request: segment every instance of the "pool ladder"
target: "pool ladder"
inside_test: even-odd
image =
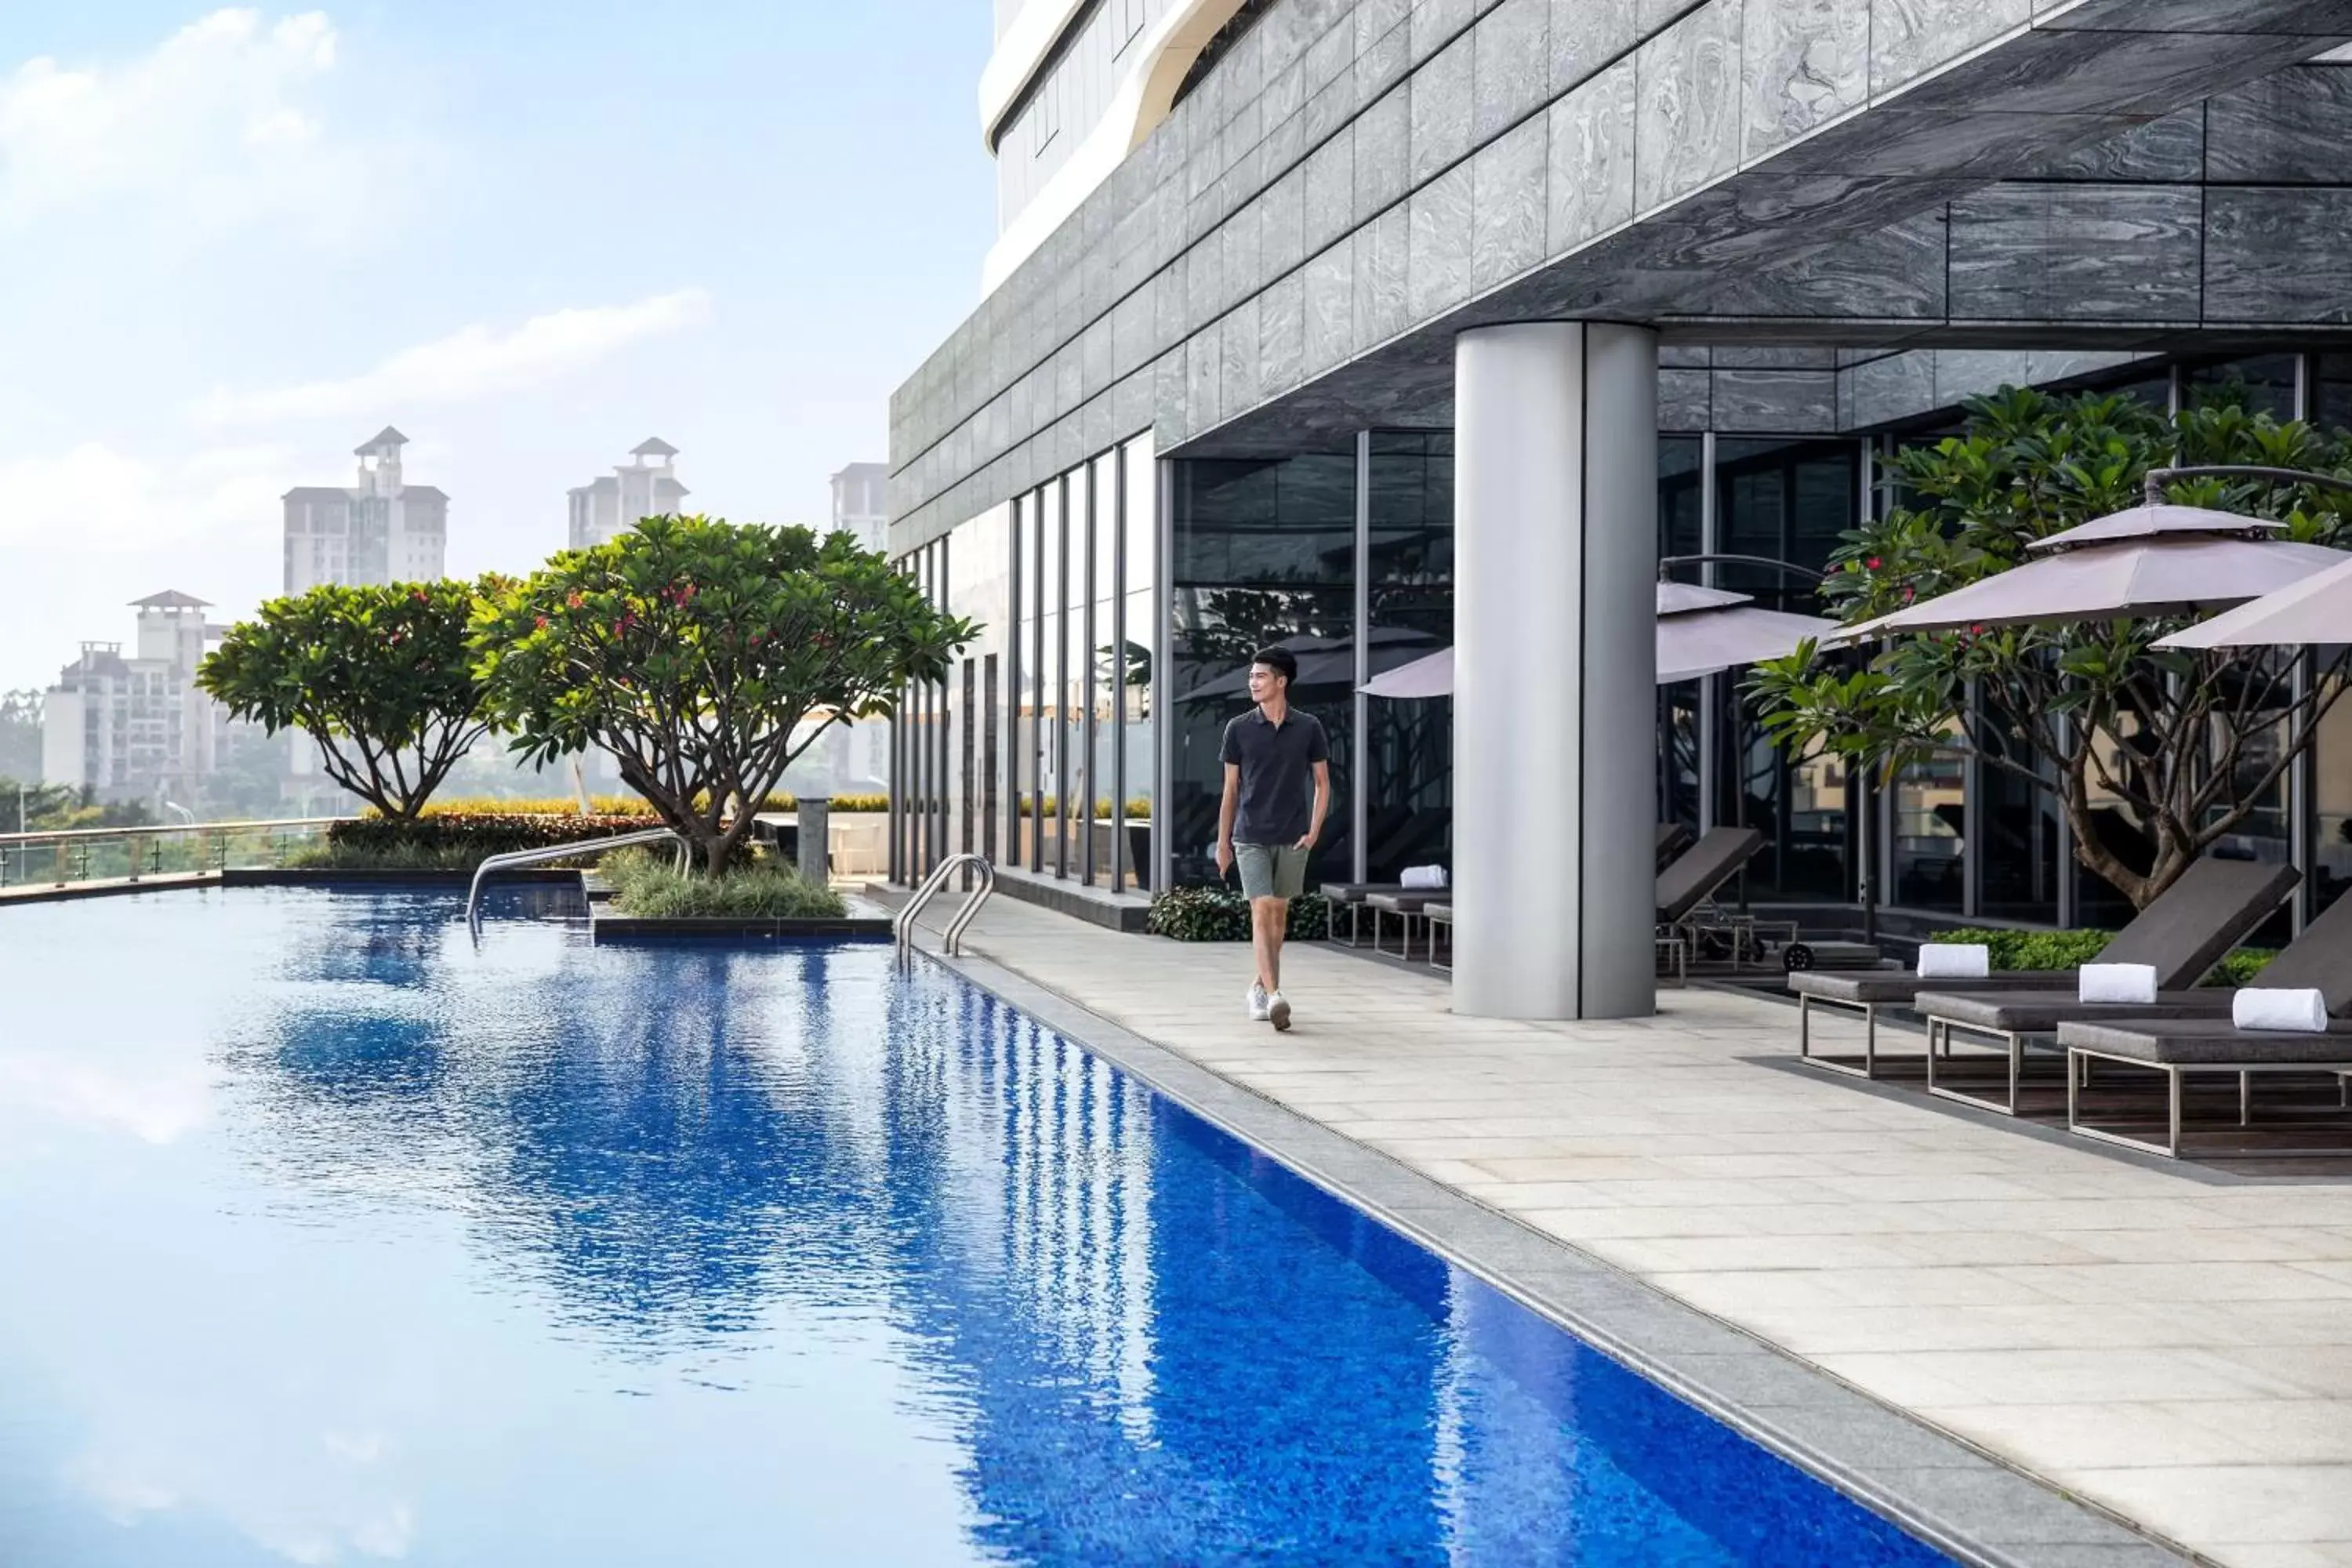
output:
[[[665,826],[583,842],[503,853],[488,857],[479,863],[470,883],[466,912],[469,931],[478,939],[481,929],[479,903],[485,879],[494,871],[559,860],[577,858],[615,848],[675,840],[682,866],[688,852],[687,842],[673,830]]]
[[[900,951],[911,948],[916,919],[944,884],[950,873],[968,867],[980,872],[979,883],[943,931],[943,949],[949,955],[961,955],[961,937],[994,890],[996,878],[993,865],[978,854],[964,852],[949,857],[920,884],[893,921],[893,935]]]

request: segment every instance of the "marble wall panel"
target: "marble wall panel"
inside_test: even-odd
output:
[[[2016,350],[1971,350],[1940,349],[1934,352],[1936,407],[1954,407],[1967,398],[1990,393],[2007,385],[2025,384],[2030,381],[2032,369],[2029,354]]]
[[[1741,94],[1745,106],[1741,161],[1755,160],[1858,107],[1866,100],[1869,59],[1869,0],[1745,0],[1741,28]]]
[[[2208,194],[2205,309],[2208,321],[2343,324],[2352,321],[2352,248],[2343,237],[2352,232],[2352,189],[2247,186],[2212,188]]]
[[[1116,378],[1114,372],[1113,331],[1114,316],[1107,313],[1091,323],[1079,336],[1077,358],[1080,369],[1080,397],[1088,398],[1108,388]]]
[[[2290,69],[2213,98],[2205,105],[2207,178],[2241,183],[2287,184],[2299,183],[2340,184],[2352,179],[2352,70],[2339,66]]]
[[[1275,279],[1298,267],[1306,255],[1303,166],[1297,166],[1270,186],[1259,202],[1260,227],[1257,279]]]
[[[1549,91],[1556,97],[1578,86],[1632,50],[1638,38],[1637,0],[1550,0],[1548,36]]]
[[[1559,255],[1631,220],[1634,210],[1634,143],[1637,104],[1637,62],[1628,58],[1568,94],[1548,110],[1547,249]]]
[[[1186,346],[1185,412],[1179,425],[1189,431],[1205,427],[1220,420],[1223,364],[1222,325],[1213,325],[1192,335]]]
[[[1732,432],[1799,434],[1834,431],[1838,424],[1837,382],[1834,369],[1801,370],[1727,369],[1713,370],[1712,409],[1716,430]]]
[[[1311,154],[1303,165],[1303,241],[1309,253],[1324,248],[1348,232],[1354,223],[1354,137],[1351,130],[1343,130]]]
[[[1309,260],[1304,270],[1305,306],[1304,367],[1307,374],[1318,374],[1341,363],[1354,352],[1352,241],[1344,241]]]
[[[1712,375],[1706,369],[1661,368],[1658,380],[1660,429],[1674,431],[1703,431],[1710,427],[1711,415],[1710,395]]]
[[[1951,203],[1949,265],[1951,314],[1961,319],[2049,319],[2114,321],[2192,321],[2198,313],[2201,194],[2195,186],[2017,184],[1997,186],[1963,195]]]
[[[1411,315],[1415,320],[1428,319],[1465,300],[1471,291],[1474,205],[1473,168],[1462,163],[1417,191],[1409,198],[1410,226],[1408,288]]]
[[[1537,110],[1548,98],[1549,0],[1502,0],[1476,24],[1473,36],[1474,54],[1472,143],[1483,145]]]
[[[1740,138],[1740,8],[1727,0],[1717,0],[1641,46],[1635,56],[1639,86],[1635,165],[1635,210],[1644,213],[1731,172],[1738,163]]]
[[[1354,335],[1359,351],[1401,332],[1411,322],[1407,282],[1410,226],[1408,210],[1401,205],[1389,209],[1356,233],[1353,243]]]
[[[1412,0],[1412,57],[1418,65],[1451,45],[1472,22],[1475,14],[1473,0]]]
[[[1265,395],[1271,395],[1296,386],[1304,375],[1305,331],[1304,273],[1295,272],[1269,286],[1258,301],[1258,378]]]
[[[1540,262],[1546,254],[1547,206],[1548,119],[1538,115],[1480,150],[1472,162],[1473,220],[1472,286],[1476,290],[1487,289]]]
[[[1927,351],[1913,351],[1865,360],[1839,373],[1839,423],[1851,430],[1862,430],[1925,414],[1936,405],[1936,355]]]
[[[2201,105],[2104,137],[2041,163],[2030,172],[2042,177],[2114,182],[2185,183],[2199,179],[2203,165],[2206,134],[2205,109]]]
[[[1220,324],[1218,331],[1222,355],[1221,407],[1228,416],[1247,409],[1258,401],[1261,392],[1261,297],[1252,297],[1236,307]]]
[[[1304,88],[1309,100],[1340,80],[1352,79],[1358,44],[1358,25],[1351,10],[1326,29],[1308,45],[1304,59]]]
[[[1471,147],[1475,37],[1464,36],[1415,70],[1407,87],[1410,105],[1410,180],[1413,185],[1423,184],[1465,156]]]
[[[1409,0],[1362,0],[1357,9],[1355,82],[1359,101],[1369,104],[1404,78],[1412,64]]]
[[[1871,40],[1870,90],[1874,96],[1889,92],[2031,19],[2031,0],[1871,0],[1870,31]]]
[[[1409,89],[1401,89],[1389,93],[1356,120],[1353,129],[1355,198],[1354,220],[1360,226],[1401,199],[1410,186],[1411,100]]]

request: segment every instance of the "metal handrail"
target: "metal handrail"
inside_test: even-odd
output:
[[[135,836],[142,837],[319,826],[356,819],[349,816],[333,816],[171,824],[156,823],[128,826],[110,826],[91,828],[36,830],[0,833],[0,847]]]
[[[470,883],[466,912],[469,931],[478,938],[480,929],[479,900],[485,878],[495,871],[597,854],[611,849],[676,839],[683,851],[685,845],[674,829],[665,826],[602,838],[563,845],[506,852],[487,858],[478,864]]]
[[[995,889],[995,870],[992,864],[979,854],[965,852],[949,857],[919,887],[893,921],[893,936],[900,949],[910,947],[916,918],[953,871],[968,867],[980,871],[980,882],[943,931],[943,951],[951,955],[960,955],[961,936]]]

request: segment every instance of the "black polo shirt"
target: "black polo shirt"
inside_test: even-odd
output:
[[[1222,763],[1239,766],[1239,802],[1233,835],[1234,843],[1287,846],[1305,837],[1312,824],[1313,767],[1329,759],[1328,737],[1318,720],[1293,706],[1279,727],[1272,723],[1256,706],[1226,725],[1222,746]]]

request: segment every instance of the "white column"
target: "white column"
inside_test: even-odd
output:
[[[1475,1016],[1569,1019],[1643,1016],[1654,1011],[1656,469],[1656,342],[1648,329],[1598,323],[1529,323],[1465,331],[1456,341],[1454,1010]]]

